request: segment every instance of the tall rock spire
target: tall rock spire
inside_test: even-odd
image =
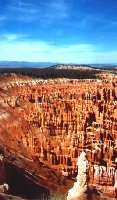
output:
[[[85,195],[85,193],[87,190],[88,184],[87,177],[87,173],[89,166],[88,161],[86,157],[86,153],[83,151],[80,155],[78,159],[77,166],[78,164],[78,174],[76,180],[77,178],[77,182],[75,182],[73,186],[68,192],[67,200],[73,200],[83,195]]]

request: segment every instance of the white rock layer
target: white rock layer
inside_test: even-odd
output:
[[[77,166],[78,164],[78,169],[77,182],[75,182],[73,186],[68,192],[67,200],[73,200],[81,196],[86,192],[88,184],[87,181],[87,175],[88,165],[89,167],[88,162],[86,158],[86,153],[83,151],[80,155],[78,159]]]

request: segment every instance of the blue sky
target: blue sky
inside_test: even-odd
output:
[[[73,63],[117,63],[117,0],[0,0],[0,60],[19,61],[35,61]]]

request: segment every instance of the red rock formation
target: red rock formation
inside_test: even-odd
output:
[[[16,165],[37,175],[41,184],[46,186],[51,190],[65,192],[69,187],[69,180],[75,177],[77,173],[76,160],[83,148],[87,151],[89,163],[90,163],[90,180],[91,184],[103,185],[108,185],[113,186],[115,182],[115,178],[117,151],[117,80],[116,76],[111,79],[107,75],[105,80],[70,80],[64,79],[48,80],[35,80],[22,77],[15,77],[15,79],[6,78],[5,81],[1,79],[0,98],[0,142],[5,149],[6,155],[6,159]],[[66,187],[66,180],[68,185]]]

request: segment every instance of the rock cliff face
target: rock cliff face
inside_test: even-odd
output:
[[[15,151],[8,146],[6,147],[5,143],[4,145],[4,155],[5,157],[3,162],[3,166],[1,166],[0,171],[2,168],[1,175],[1,184],[5,183],[5,182],[9,184],[9,189],[8,194],[12,194],[13,195],[12,197],[6,196],[5,195],[5,199],[16,199],[13,196],[19,196],[26,199],[36,199],[40,200],[43,199],[47,199],[54,193],[61,190],[65,191],[64,185],[61,185],[60,181],[61,183],[60,175],[56,173],[50,168],[42,163],[41,162],[32,160],[30,152],[29,153],[21,152],[21,148],[19,153],[17,147]],[[1,194],[0,199],[2,199],[1,196],[2,196]],[[58,191],[58,187],[59,185],[59,189]]]

